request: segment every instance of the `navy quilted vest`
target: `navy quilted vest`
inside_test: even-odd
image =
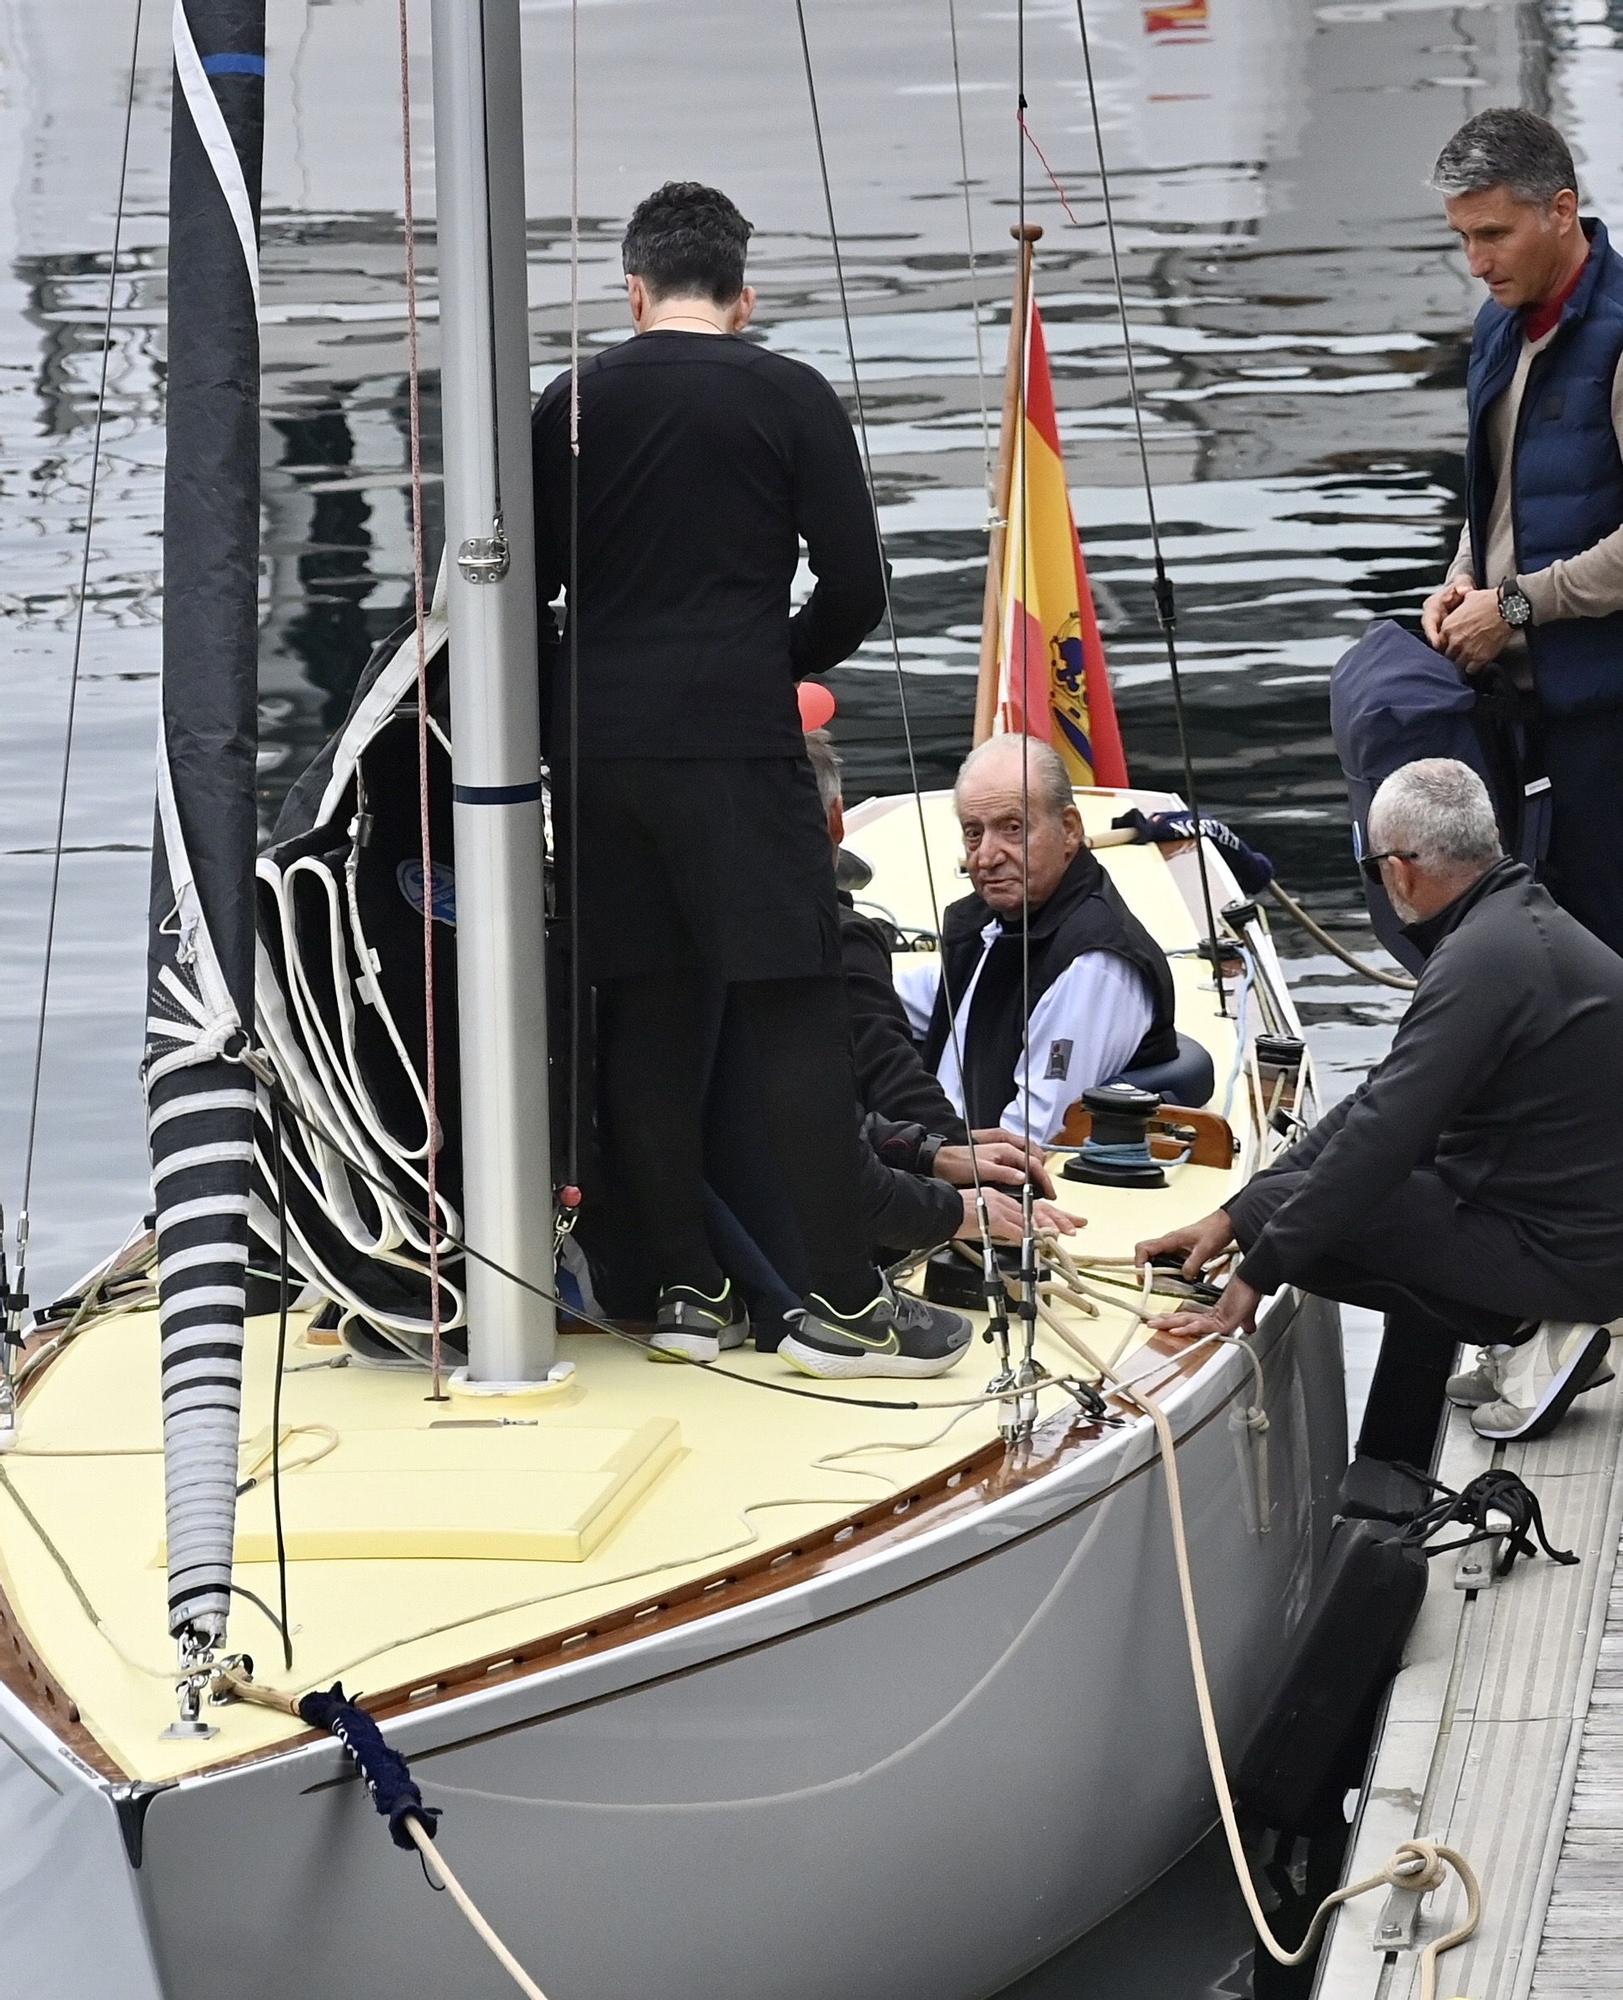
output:
[[[1623,525],[1623,467],[1611,414],[1612,385],[1623,350],[1623,259],[1611,250],[1605,226],[1584,217],[1583,226],[1592,243],[1589,260],[1548,346],[1532,362],[1513,444],[1513,519],[1517,573],[1531,573],[1582,551]],[[1603,618],[1557,620],[1526,629],[1535,685],[1542,711],[1556,718],[1623,708],[1623,617],[1623,611]],[[1496,479],[1487,436],[1487,413],[1512,380],[1522,341],[1520,313],[1488,301],[1477,315],[1468,374],[1467,504],[1473,551],[1484,551]],[[1502,579],[1477,575],[1479,586],[1496,586]]]

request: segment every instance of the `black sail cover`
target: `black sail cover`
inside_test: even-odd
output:
[[[162,695],[145,1064],[159,1275],[170,1631],[213,1642],[223,1636],[229,1599],[237,1475],[254,1099],[252,1076],[241,1060],[253,1014],[259,448],[258,250],[265,62],[265,0],[178,0],[175,12],[170,197]]]

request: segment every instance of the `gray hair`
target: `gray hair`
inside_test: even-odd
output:
[[[843,797],[841,760],[827,729],[819,728],[805,732],[806,752],[816,780],[820,800],[826,814]]]
[[[1063,760],[1051,745],[1038,738],[1010,733],[993,736],[972,750],[961,765],[954,786],[955,803],[966,783],[976,775],[980,766],[1008,753],[1012,745],[1023,744],[1025,752],[1026,782],[1034,809],[1049,817],[1057,816],[1074,804],[1071,776]]]
[[[1517,108],[1488,108],[1472,117],[1449,139],[1438,156],[1429,185],[1446,200],[1504,185],[1517,201],[1547,206],[1563,189],[1576,191],[1577,179],[1571,152],[1558,130],[1544,118]]]
[[[1421,864],[1447,873],[1486,869],[1502,857],[1499,831],[1490,797],[1480,776],[1464,764],[1451,759],[1433,758],[1409,763],[1388,776],[1375,793],[1368,816],[1368,839],[1372,850],[1413,854]]]

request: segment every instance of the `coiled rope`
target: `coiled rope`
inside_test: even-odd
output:
[[[1232,1799],[1204,1655],[1195,1596],[1175,1440],[1169,1419],[1155,1394],[1102,1360],[1046,1303],[1039,1301],[1039,1312],[1054,1333],[1117,1391],[1150,1417],[1165,1471],[1165,1487],[1182,1611],[1203,1744],[1234,1872],[1257,1938],[1276,1963],[1287,1968],[1302,1964],[1318,1946],[1331,1913],[1340,1905],[1384,1886],[1425,1894],[1443,1886],[1451,1868],[1465,1890],[1466,1910],[1457,1926],[1427,1943],[1419,1957],[1419,2000],[1437,2000],[1437,1960],[1475,1934],[1481,1918],[1481,1886],[1468,1860],[1449,1845],[1419,1838],[1401,1842],[1380,1870],[1327,1896],[1319,1906],[1299,1947],[1289,1951],[1274,1935],[1255,1890]],[[1068,1287],[1083,1296],[1096,1296],[1058,1238],[1044,1238],[1044,1253],[1065,1275]],[[1105,1301],[1143,1321],[1150,1316],[1116,1298]]]

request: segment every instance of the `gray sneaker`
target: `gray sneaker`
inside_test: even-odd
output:
[[[799,1371],[818,1377],[842,1379],[864,1376],[927,1377],[945,1373],[964,1356],[974,1333],[969,1318],[906,1292],[897,1292],[887,1283],[871,1304],[852,1316],[837,1313],[814,1293],[794,1320],[794,1328],[777,1351]]]
[[[1471,1425],[1480,1436],[1495,1441],[1530,1441],[1551,1432],[1606,1354],[1611,1337],[1605,1325],[1544,1320],[1530,1339],[1510,1349],[1503,1361],[1499,1397],[1472,1412]]]
[[[649,1358],[656,1361],[709,1363],[715,1361],[722,1350],[737,1349],[745,1343],[750,1330],[749,1315],[728,1281],[719,1294],[709,1295],[694,1287],[680,1285],[661,1287],[654,1328],[649,1344]]]
[[[1518,1350],[1511,1346],[1492,1345],[1478,1348],[1476,1366],[1450,1377],[1446,1386],[1447,1399],[1457,1407],[1475,1408],[1491,1404],[1500,1399],[1505,1361]],[[1580,1382],[1576,1393],[1583,1394],[1612,1382],[1616,1377],[1607,1357],[1610,1339],[1585,1379]]]

